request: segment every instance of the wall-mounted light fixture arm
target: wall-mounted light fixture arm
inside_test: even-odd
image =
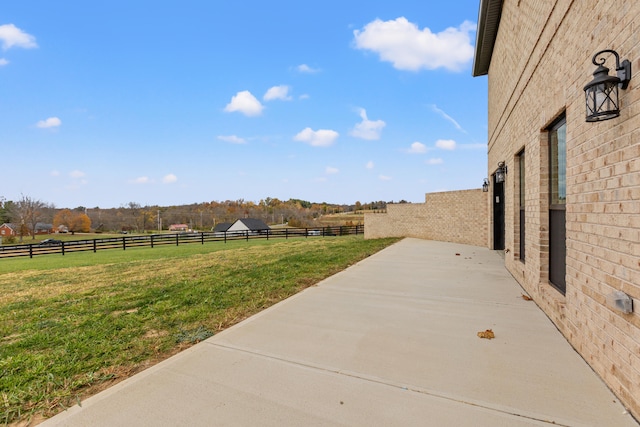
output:
[[[620,58],[618,53],[614,50],[610,49],[606,49],[598,52],[594,55],[592,59],[592,63],[597,66],[603,66],[606,62],[606,58],[602,57],[598,59],[597,58],[602,55],[606,53],[610,53],[615,57],[616,63],[616,68],[617,76],[620,80],[618,85],[620,89],[627,89],[629,82],[631,78],[631,62],[626,59],[620,62]]]

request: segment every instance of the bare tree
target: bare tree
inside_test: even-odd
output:
[[[36,226],[39,222],[43,221],[47,214],[48,214],[52,207],[41,201],[21,194],[21,199],[11,204],[11,216],[13,220],[17,224],[19,228],[18,232],[20,237],[20,241],[22,242],[23,236],[30,233],[32,235],[32,239],[35,239]]]

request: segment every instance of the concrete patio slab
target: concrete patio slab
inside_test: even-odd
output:
[[[612,393],[566,341],[535,303],[521,298],[523,291],[506,270],[499,255],[487,249],[456,244],[407,239],[199,344],[99,394],[45,422],[44,426],[275,425],[345,425],[524,426],[539,425],[590,426],[638,426]],[[492,328],[496,339],[480,339],[476,332]]]

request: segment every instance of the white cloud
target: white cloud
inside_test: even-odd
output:
[[[336,167],[327,166],[325,170],[325,173],[328,174],[335,174],[339,173],[339,169],[335,168]]]
[[[373,169],[374,167],[374,162],[372,161],[370,161],[364,166],[368,169]]]
[[[306,143],[312,146],[320,147],[324,147],[331,146],[339,136],[338,132],[331,130],[320,129],[316,131],[312,130],[311,128],[307,127],[296,135],[295,134],[294,140]]]
[[[305,100],[310,98],[310,95],[308,94],[303,94],[299,96],[300,101],[301,100]]]
[[[50,176],[55,177],[56,177],[60,176],[60,172],[57,170],[53,170],[50,172]]]
[[[444,118],[450,122],[459,130],[464,133],[468,133],[463,129],[458,122],[442,110],[438,108],[434,103],[431,107],[433,111],[439,114]]]
[[[78,179],[86,176],[87,175],[83,172],[79,170],[74,170],[69,173],[69,176],[75,179]]]
[[[235,135],[229,135],[227,136],[221,135],[216,138],[218,139],[227,142],[235,144],[245,144],[246,140],[243,138],[239,137]]]
[[[453,140],[444,140],[440,139],[442,140],[437,140],[435,144],[437,148],[443,149],[444,150],[455,150],[456,146],[456,142]]]
[[[152,182],[152,181],[149,177],[145,176],[141,176],[130,181],[131,183],[138,184],[147,184]]]
[[[9,64],[9,61],[4,58],[0,58],[0,67],[5,66]]]
[[[249,91],[242,91],[237,93],[225,107],[224,111],[229,112],[239,112],[247,116],[257,116],[261,114],[264,107]]]
[[[434,165],[443,164],[444,162],[442,158],[431,158],[424,162],[428,165]]]
[[[280,86],[275,86],[268,89],[263,98],[266,101],[279,100],[283,100],[287,101],[293,98],[288,94],[290,87],[286,85],[278,85]]]
[[[162,178],[162,182],[166,184],[168,184],[175,183],[178,179],[176,175],[172,174],[168,174]]]
[[[400,17],[394,20],[384,21],[377,19],[369,23],[361,30],[354,30],[355,47],[359,49],[370,50],[378,53],[382,61],[391,62],[396,69],[415,71],[426,69],[430,70],[439,68],[443,68],[453,71],[459,71],[473,58],[474,49],[471,43],[472,39],[471,32],[475,31],[476,25],[466,20],[457,28],[450,27],[438,33],[433,33],[429,28],[419,29],[417,25],[408,21],[405,17]]]
[[[0,25],[0,40],[2,43],[2,49],[5,51],[13,47],[18,47],[28,49],[38,47],[35,37],[23,31],[12,24]]]
[[[37,122],[36,126],[39,128],[52,128],[59,127],[61,124],[61,120],[57,117],[50,117],[45,120],[41,120]]]
[[[320,72],[320,69],[315,69],[311,67],[306,64],[302,64],[296,67],[297,71],[301,72],[302,73],[308,73],[312,74],[315,73]]]
[[[388,181],[392,180],[392,177],[384,175],[379,175],[379,179],[383,181]]]
[[[423,144],[417,141],[412,143],[410,148],[408,149],[408,153],[415,154],[422,154],[427,152],[427,147]]]
[[[350,135],[359,138],[367,140],[375,140],[379,139],[383,128],[386,126],[385,122],[381,120],[372,121],[367,118],[366,109],[360,109],[359,113],[362,119],[360,123],[356,124],[354,128],[350,133]]]

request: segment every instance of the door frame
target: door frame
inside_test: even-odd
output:
[[[492,203],[493,207],[493,250],[505,250],[505,199],[504,182],[497,183],[495,173],[493,176],[493,199]]]

